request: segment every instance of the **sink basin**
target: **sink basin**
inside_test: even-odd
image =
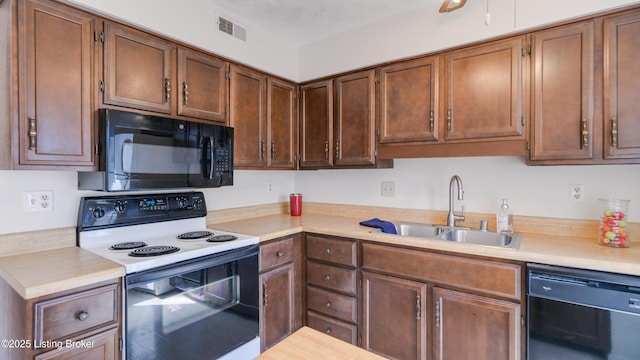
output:
[[[517,233],[512,234],[512,235],[494,232],[469,229],[453,229],[453,230],[446,232],[439,236],[440,239],[454,242],[471,244],[506,248],[519,249],[521,241],[521,234]]]
[[[402,236],[417,237],[435,237],[449,230],[450,228],[446,226],[440,225],[427,224],[404,222],[398,222],[394,223],[398,235]]]
[[[488,231],[484,231],[462,227],[450,227],[445,225],[441,225],[407,222],[395,222],[393,223],[399,236],[421,238],[431,240],[438,240],[501,248],[515,249],[519,249],[521,242],[523,236],[519,233],[515,233],[511,235]],[[378,229],[371,232],[382,232]]]

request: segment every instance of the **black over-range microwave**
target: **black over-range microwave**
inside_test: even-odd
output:
[[[219,187],[233,184],[233,151],[234,135],[233,128],[228,127],[110,109],[99,109],[99,142],[98,147],[100,172],[78,172],[78,189],[85,190],[117,191],[178,188],[187,187]]]

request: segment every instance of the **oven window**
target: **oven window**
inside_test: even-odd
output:
[[[257,255],[246,258],[197,270],[174,274],[141,283],[128,285],[126,293],[126,335],[127,359],[215,359],[256,338],[259,330],[258,319],[258,282]]]

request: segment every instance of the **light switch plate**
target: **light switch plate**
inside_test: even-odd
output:
[[[52,211],[53,205],[53,191],[34,191],[30,192],[24,192],[24,212],[48,212]]]

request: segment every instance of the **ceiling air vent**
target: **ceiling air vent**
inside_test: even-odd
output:
[[[243,41],[246,41],[247,33],[246,29],[222,17],[218,17],[218,29],[223,32],[233,36]]]

